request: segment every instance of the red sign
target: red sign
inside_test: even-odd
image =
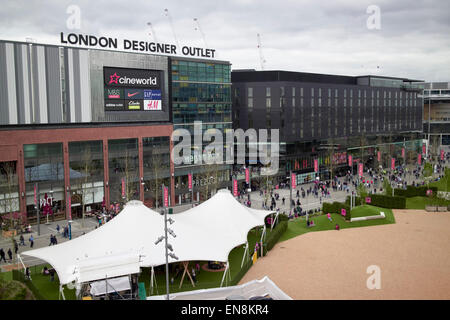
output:
[[[441,150],[440,156],[441,154],[441,160],[444,160],[444,150]]]
[[[192,190],[192,174],[188,174],[188,186],[189,190]]]
[[[291,176],[291,181],[292,189],[295,189],[296,187],[296,174],[292,173]]]
[[[348,165],[351,166],[352,166],[353,160],[352,159],[352,155],[349,155],[348,158]]]
[[[402,148],[402,158],[405,158],[405,148]]]
[[[249,168],[246,168],[245,171],[245,179],[246,183],[249,183]]]
[[[395,170],[395,158],[392,158],[391,161],[391,170]]]
[[[237,180],[233,180],[233,194],[236,198],[238,194],[238,187]]]
[[[122,197],[125,197],[125,181],[122,177]]]
[[[426,145],[423,144],[422,147],[422,153],[425,154],[426,154]]]
[[[314,171],[317,172],[319,171],[318,166],[318,159],[314,159]]]
[[[366,203],[370,204],[371,202],[371,197],[366,197],[365,199]]]
[[[418,164],[421,165],[422,155],[420,154],[418,154]]]
[[[358,165],[359,169],[358,167],[359,171],[359,176],[362,177],[363,175],[363,164],[361,163]]]
[[[381,160],[381,152],[379,151],[377,153],[377,157],[379,163]]]
[[[169,199],[168,192],[168,187],[164,187],[164,206],[167,207],[169,206],[169,202],[168,197]]]

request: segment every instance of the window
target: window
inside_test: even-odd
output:
[[[266,108],[269,109],[271,108],[271,98],[266,98]]]
[[[271,95],[271,88],[270,87],[266,87],[266,97],[270,97]]]
[[[253,97],[253,88],[249,87],[248,90],[248,97],[250,97],[248,98]]]

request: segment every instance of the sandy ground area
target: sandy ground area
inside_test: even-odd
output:
[[[277,244],[266,256],[258,260],[241,281],[240,284],[268,275],[283,291],[294,299],[450,299],[450,213],[427,213],[421,210],[394,210],[396,224],[316,232],[312,232]],[[367,268],[372,265],[380,267],[381,289],[368,289],[366,280],[373,275],[367,272]]]

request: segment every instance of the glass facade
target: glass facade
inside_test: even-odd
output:
[[[20,210],[19,199],[19,189],[17,173],[17,161],[9,161],[7,162],[0,162],[0,214],[16,212]]]
[[[218,129],[222,131],[224,137],[227,130],[232,128],[231,77],[231,72],[229,63],[207,62],[196,62],[185,60],[173,59],[171,68],[172,82],[172,105],[174,130],[181,128],[186,129],[193,133],[195,121],[203,121],[202,131],[209,129]],[[187,187],[188,173],[193,172],[194,199],[201,198],[205,199],[209,196],[210,192],[227,185],[231,171],[231,165],[216,166],[214,174],[209,174],[210,169],[202,165],[188,167],[184,164],[175,168],[175,203],[179,204],[192,201],[192,196]],[[210,177],[217,175],[217,180]],[[204,143],[203,148],[210,143]],[[253,92],[250,91],[250,98]]]
[[[103,144],[102,141],[82,141],[78,142],[69,142],[69,157],[70,179],[72,202],[72,217],[82,217],[82,206],[84,206],[85,212],[89,212],[93,210],[100,210],[104,199],[104,182]]]
[[[51,203],[53,212],[57,214],[65,211],[64,171],[63,148],[62,143],[51,143],[47,144],[27,144],[23,146],[25,174],[27,215],[33,220],[36,216],[36,211],[34,201],[34,187],[37,183],[39,192],[39,199],[42,201],[47,196]],[[39,204],[42,208],[43,203]]]
[[[162,200],[162,185],[170,187],[170,137],[154,137],[150,138],[142,138],[143,156],[144,188],[144,199],[146,203],[152,207],[156,207],[156,203],[161,208]]]
[[[110,201],[111,202],[123,203],[132,200],[139,200],[139,169],[138,146],[138,138],[134,138],[130,139],[108,140],[109,183]],[[122,194],[122,179],[124,182],[123,196]]]

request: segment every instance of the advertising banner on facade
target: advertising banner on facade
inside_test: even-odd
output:
[[[162,111],[162,78],[162,71],[158,70],[132,69],[124,68],[104,67],[104,87],[105,111]]]
[[[391,170],[395,170],[395,158],[392,158],[391,161]]]
[[[363,164],[361,163],[359,163],[358,168],[358,172],[360,177],[364,176],[363,175]]]
[[[352,157],[352,155],[349,155],[348,158],[348,164],[351,168],[353,162]]]
[[[421,165],[422,156],[423,155],[419,153],[418,156],[418,164]]]
[[[291,175],[291,183],[292,189],[295,189],[296,187],[296,175],[297,174],[293,173]]]
[[[238,187],[237,180],[233,180],[233,194],[236,198],[238,195]]]
[[[318,159],[314,159],[314,171],[317,172],[319,171],[318,164]]]
[[[189,173],[188,176],[188,187],[191,192],[192,189],[192,174]]]

